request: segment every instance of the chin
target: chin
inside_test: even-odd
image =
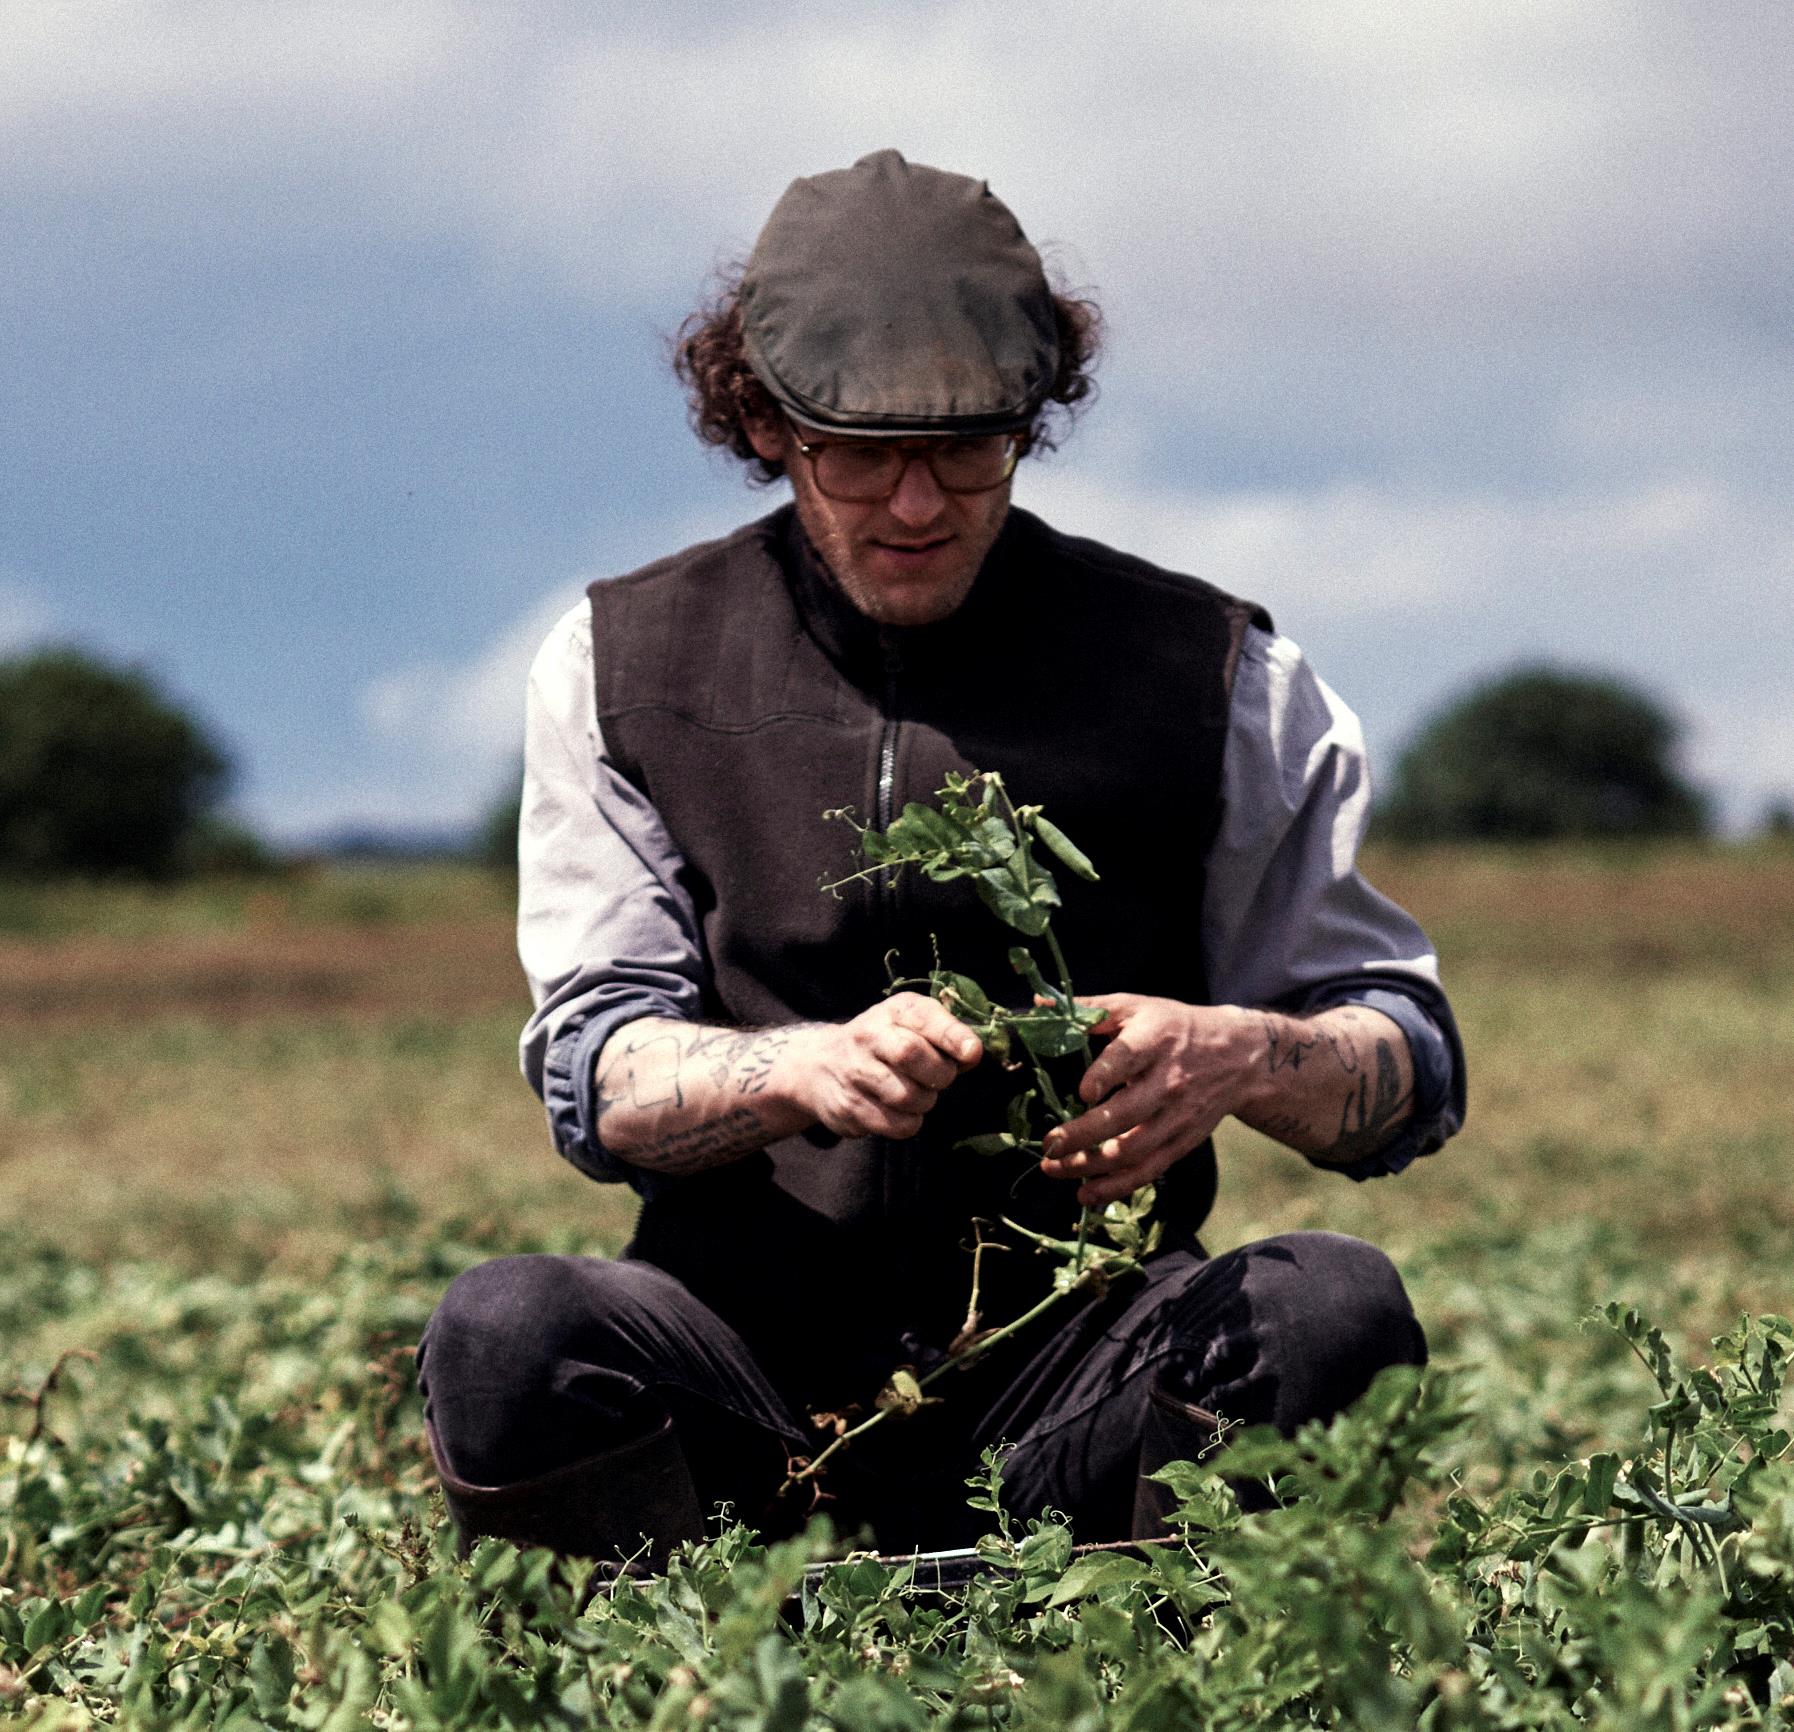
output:
[[[929,582],[896,583],[872,580],[857,574],[854,582],[842,586],[858,610],[879,624],[906,627],[931,624],[945,619],[957,611],[973,587],[971,578]]]

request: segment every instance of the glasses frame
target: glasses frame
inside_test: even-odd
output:
[[[911,460],[921,459],[941,492],[957,496],[971,496],[995,490],[1011,480],[1021,459],[1029,447],[1026,430],[1011,430],[1001,435],[1007,446],[1002,472],[994,481],[975,487],[951,486],[940,477],[930,453],[961,435],[920,436],[913,439],[857,439],[847,438],[806,441],[793,423],[792,430],[796,436],[796,448],[809,462],[811,479],[824,497],[839,503],[873,504],[888,501],[901,486]],[[818,462],[819,456],[831,448],[850,446],[893,451],[907,458],[899,465],[889,488],[882,493],[868,496],[846,496],[832,492],[822,483]]]

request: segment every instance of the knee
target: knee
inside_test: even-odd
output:
[[[605,1318],[627,1308],[632,1298],[628,1266],[593,1259],[548,1255],[525,1255],[497,1259],[464,1271],[449,1287],[429,1321],[419,1351],[419,1373],[426,1392],[476,1388],[488,1395],[510,1390],[520,1394],[551,1381],[574,1339],[602,1332]]]
[[[1426,1363],[1426,1341],[1404,1284],[1392,1261],[1381,1250],[1359,1239],[1328,1231],[1282,1235],[1265,1242],[1250,1278],[1269,1301],[1265,1308],[1285,1321],[1300,1338],[1311,1357],[1344,1360],[1369,1367],[1365,1380],[1387,1365]]]

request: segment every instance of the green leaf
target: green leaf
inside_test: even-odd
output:
[[[1016,851],[1017,841],[1008,823],[996,815],[979,818],[972,832],[980,848],[990,863],[1000,863],[1008,860]]]
[[[1605,1514],[1612,1503],[1614,1488],[1620,1464],[1618,1457],[1610,1453],[1600,1453],[1590,1458],[1588,1465],[1588,1477],[1582,1493],[1582,1507],[1587,1513],[1598,1516]]]
[[[956,1151],[982,1156],[992,1156],[1014,1151],[1018,1146],[1018,1140],[1015,1135],[1005,1132],[978,1135],[959,1140],[954,1146]]]
[[[1092,1596],[1103,1589],[1150,1579],[1152,1572],[1143,1561],[1122,1553],[1111,1552],[1087,1555],[1074,1560],[1047,1597],[1047,1607],[1054,1607]]]
[[[988,909],[1005,923],[1030,936],[1038,936],[1046,930],[1049,920],[1047,909],[1034,903],[1018,887],[1012,874],[1006,867],[981,870],[973,879],[974,888]]]
[[[981,1023],[989,1021],[995,1008],[988,996],[977,982],[969,977],[948,971],[936,971],[930,979],[934,995],[951,1011],[963,1020]]]
[[[294,1669],[292,1651],[286,1642],[277,1637],[266,1637],[256,1642],[249,1656],[247,1672],[256,1707],[265,1716],[273,1716],[286,1707],[293,1687]]]
[[[1030,1052],[1041,1058],[1065,1057],[1082,1050],[1086,1037],[1086,1027],[1075,1010],[1068,1012],[1049,1005],[1011,1017],[1010,1026]]]
[[[413,1632],[410,1619],[402,1605],[392,1600],[384,1600],[375,1605],[368,1621],[368,1631],[373,1645],[385,1654],[401,1656],[409,1652],[413,1642]]]

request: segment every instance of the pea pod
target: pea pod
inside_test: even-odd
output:
[[[1099,882],[1099,875],[1090,860],[1057,826],[1037,812],[1032,819],[1033,829],[1050,853],[1076,875],[1090,882]]]

